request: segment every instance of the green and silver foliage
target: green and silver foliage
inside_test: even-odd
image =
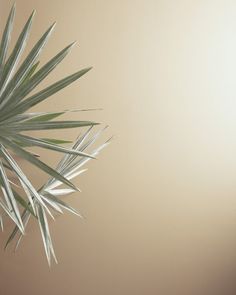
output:
[[[68,111],[37,113],[28,112],[30,108],[38,104],[78,79],[88,72],[91,68],[86,68],[66,77],[38,92],[31,93],[68,54],[73,44],[66,47],[39,69],[39,56],[54,28],[55,23],[45,32],[26,57],[20,64],[20,58],[24,50],[30,31],[35,12],[30,15],[11,53],[8,54],[15,12],[15,4],[11,10],[4,30],[0,45],[0,183],[2,194],[0,198],[0,205],[2,209],[0,216],[0,222],[3,230],[3,216],[9,216],[16,225],[5,246],[16,239],[16,249],[24,235],[26,227],[31,217],[36,218],[39,225],[46,254],[50,266],[52,258],[56,261],[48,224],[48,216],[52,218],[54,213],[61,213],[65,210],[78,215],[77,211],[62,201],[61,197],[80,190],[70,181],[85,171],[82,167],[91,159],[95,158],[98,154],[110,141],[105,142],[102,146],[91,150],[92,145],[100,135],[102,130],[96,133],[92,130],[97,123],[89,121],[65,121],[53,120]],[[69,142],[65,140],[46,138],[38,138],[24,134],[28,131],[60,129],[76,127],[87,127],[86,131],[82,132],[72,147],[65,147],[61,145]],[[17,162],[16,158],[22,158],[49,175],[49,180],[41,188],[37,190]],[[39,159],[38,155],[33,154],[28,148],[35,146],[63,153],[65,154],[55,170]],[[9,176],[9,172],[17,177],[17,183],[12,182]]]

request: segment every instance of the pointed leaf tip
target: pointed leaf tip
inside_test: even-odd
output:
[[[57,23],[58,22],[54,21],[50,28],[53,29],[54,29]]]
[[[35,8],[32,12],[30,17],[33,18],[34,17],[36,13],[36,9]]]

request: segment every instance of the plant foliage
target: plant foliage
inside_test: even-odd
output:
[[[99,152],[108,144],[109,140],[97,148],[90,148],[100,135],[102,130],[94,134],[93,129],[97,123],[90,121],[72,121],[54,120],[68,111],[50,112],[28,112],[32,107],[47,99],[57,92],[66,87],[86,74],[92,68],[85,68],[60,80],[37,92],[36,88],[68,54],[74,43],[67,46],[45,64],[39,68],[39,57],[56,24],[51,25],[30,51],[24,60],[20,62],[22,54],[29,36],[35,12],[33,11],[22,30],[11,53],[8,53],[15,14],[15,5],[13,5],[6,23],[0,45],[0,185],[2,193],[0,200],[1,211],[0,218],[2,230],[4,217],[8,216],[14,223],[15,227],[8,239],[5,247],[15,239],[17,248],[25,233],[26,227],[31,217],[36,218],[38,222],[49,266],[53,258],[56,262],[55,255],[49,230],[48,217],[53,218],[55,212],[61,214],[65,210],[80,216],[78,212],[63,201],[61,197],[75,192],[79,190],[71,181],[85,171],[83,167],[88,161],[96,157]],[[33,131],[72,128],[87,127],[71,147],[63,145],[71,142],[63,139],[47,138],[39,138],[32,135]],[[32,182],[25,174],[18,162],[17,158],[22,158],[49,175],[49,179],[40,189],[36,189]],[[36,146],[65,154],[56,168],[50,167],[29,149]],[[9,172],[17,177],[17,183],[12,182]],[[30,135],[24,133],[30,130]]]

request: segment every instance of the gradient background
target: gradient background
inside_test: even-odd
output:
[[[45,82],[44,86],[80,68],[91,65],[95,68],[79,81],[42,104],[38,109],[59,110],[70,108],[103,107],[104,111],[84,114],[80,117],[108,123],[111,127],[106,136],[114,134],[116,138],[97,160],[89,164],[89,171],[77,181],[83,192],[77,196],[68,197],[68,201],[82,212],[87,218],[83,221],[68,214],[57,218],[56,223],[51,222],[51,230],[59,263],[50,270],[45,259],[40,235],[36,223],[30,226],[26,237],[17,253],[0,251],[0,294],[105,295],[121,295],[235,294],[236,246],[236,27],[236,2],[232,0],[72,0],[18,0],[14,40],[33,7],[37,12],[28,50],[52,22],[58,20],[56,30],[42,56],[43,63],[75,38],[79,42],[70,55]],[[0,0],[0,24],[2,28],[11,5],[10,1]],[[36,183],[42,182],[44,177],[26,167]],[[43,151],[42,157],[52,164],[58,159]],[[10,225],[1,236],[1,249],[10,229]],[[77,130],[67,132],[68,138],[76,138]]]

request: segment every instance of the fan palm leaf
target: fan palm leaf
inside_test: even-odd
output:
[[[15,5],[13,5],[7,20],[0,44],[0,185],[2,193],[0,200],[0,222],[3,229],[3,215],[9,216],[14,223],[15,227],[7,242],[6,247],[18,233],[17,247],[25,232],[25,228],[31,216],[38,220],[46,255],[50,265],[52,256],[56,262],[56,259],[49,230],[48,216],[54,217],[52,212],[62,213],[64,209],[78,215],[77,211],[62,201],[60,197],[80,190],[70,181],[84,171],[80,169],[87,161],[94,158],[102,148],[106,146],[108,142],[89,153],[86,149],[92,145],[101,132],[91,136],[91,131],[96,122],[79,120],[75,121],[54,120],[68,111],[48,112],[33,113],[28,111],[33,107],[79,79],[89,71],[91,67],[80,70],[31,95],[31,93],[53,70],[56,66],[60,64],[70,51],[74,43],[68,45],[38,69],[40,55],[55,27],[55,23],[51,25],[36,43],[22,62],[21,57],[29,37],[35,13],[34,10],[24,25],[13,49],[9,54],[9,49],[15,14]],[[27,131],[50,130],[72,128],[89,127],[70,148],[61,145],[71,142],[63,139],[45,138],[38,138],[34,136],[23,134]],[[40,189],[36,189],[31,179],[28,178],[18,163],[18,157],[22,158],[42,171],[49,175],[49,180]],[[40,148],[52,150],[64,154],[64,156],[56,168],[51,167],[27,149],[35,146]],[[20,188],[20,193],[14,189],[15,184],[11,181],[8,171],[14,174]],[[60,188],[61,184],[66,187]]]

